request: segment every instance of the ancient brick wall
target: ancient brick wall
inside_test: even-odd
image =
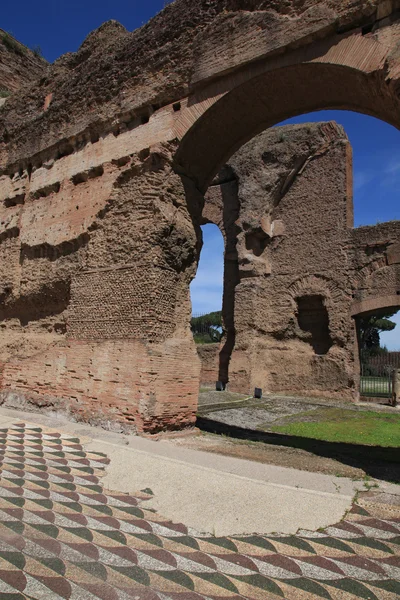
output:
[[[228,348],[225,372],[220,358],[219,378],[229,383],[230,389],[247,392],[256,386],[268,391],[282,391],[321,396],[325,395],[351,399],[357,397],[358,379],[358,350],[356,340],[356,319],[359,314],[400,307],[400,221],[353,229],[352,182],[352,152],[344,131],[334,123],[285,127],[261,134],[237,152],[207,191],[202,221],[215,223],[223,233],[225,244],[224,306],[234,308],[228,315],[233,342]],[[237,268],[233,286],[226,283],[231,279],[232,268]],[[206,357],[201,356],[206,369]]]
[[[189,328],[190,316],[189,283],[195,272],[200,246],[202,195],[227,158],[254,135],[293,114],[334,106],[369,112],[399,126],[399,0],[309,0],[295,4],[270,0],[176,0],[146,26],[131,33],[115,22],[108,22],[87,37],[78,52],[61,57],[35,82],[11,95],[0,107],[0,323],[0,362],[3,366],[2,400],[63,408],[86,419],[114,420],[142,431],[193,424],[200,365]],[[230,225],[234,233],[226,239],[226,257],[232,268],[224,301],[226,337],[224,364],[218,375],[225,378],[232,347],[236,347],[229,366],[244,390],[259,384],[273,390],[278,379],[287,376],[287,388],[297,379],[298,386],[320,394],[323,381],[337,370],[337,395],[350,388],[352,373],[345,305],[354,292],[346,276],[355,267],[346,265],[353,247],[345,232],[350,220],[349,176],[333,182],[332,170],[345,158],[347,143],[337,128],[331,126],[311,134],[311,141],[294,139],[278,157],[258,154],[258,172],[234,192],[237,181],[220,182],[221,195],[231,196],[247,217]],[[315,316],[323,325],[329,349],[322,357],[314,351],[322,346],[313,326]],[[320,237],[314,223],[325,208],[333,228]],[[295,198],[302,185],[304,198],[299,211]],[[328,173],[327,201],[323,202],[324,173]],[[241,179],[240,165],[231,165],[235,180]],[[274,347],[282,359],[268,364]],[[307,253],[302,241],[316,236]],[[306,203],[316,219],[307,220]],[[313,373],[317,375],[314,389],[309,386]],[[264,207],[266,190],[272,203]],[[305,164],[292,163],[299,154]],[[329,149],[315,156],[326,143]],[[246,162],[254,167],[254,155]],[[269,175],[262,170],[268,162]]]
[[[400,221],[395,221],[372,226],[360,227],[354,230],[353,234],[354,252],[354,259],[356,271],[353,294],[354,298],[352,311],[354,315],[383,308],[400,307]]]
[[[197,352],[201,362],[200,385],[210,385],[215,386],[215,382],[219,381],[220,357],[220,351],[221,349],[219,344],[201,344],[197,346]]]
[[[352,372],[354,357],[354,326],[350,315],[352,270],[352,163],[351,148],[343,130],[334,123],[285,127],[261,134],[245,146],[230,160],[228,171],[233,182],[216,182],[207,195],[203,216],[221,228],[226,239],[225,269],[229,268],[229,259],[236,265],[238,276],[233,287],[224,291],[224,304],[229,298],[234,310],[233,328],[235,340],[229,366],[229,388],[247,392],[256,386],[268,391],[284,391],[352,398],[354,391]]]
[[[184,200],[184,192],[179,177],[170,170],[174,145],[162,145],[140,154],[104,163],[100,169],[94,166],[87,147],[87,164],[76,163],[73,152],[56,160],[48,159],[37,169],[3,177],[1,218],[3,233],[0,248],[7,260],[3,262],[1,324],[3,334],[0,344],[1,359],[4,363],[1,398],[11,405],[24,406],[28,404],[69,412],[79,419],[106,424],[115,422],[138,431],[154,431],[193,424],[198,390],[199,363],[189,328],[190,303],[188,287],[194,268],[196,236]]]

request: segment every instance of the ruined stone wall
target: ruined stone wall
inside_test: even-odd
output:
[[[234,285],[224,285],[224,306],[234,307],[228,317],[233,341],[224,372],[220,355],[219,379],[229,383],[230,390],[251,391],[254,386],[262,387],[267,391],[282,391],[321,396],[325,395],[351,399],[357,396],[359,364],[356,337],[356,319],[361,314],[400,307],[400,221],[353,229],[352,184],[352,161],[351,148],[343,130],[333,122],[283,127],[261,134],[236,153],[207,191],[202,220],[217,224],[225,239],[225,272],[229,281],[232,267],[237,270]],[[207,371],[208,357],[201,356]]]
[[[37,55],[28,48],[16,40],[8,33],[0,28],[0,103],[3,91],[11,93],[29,85],[36,79],[40,78],[49,64],[44,59]]]
[[[68,53],[56,61],[41,79],[7,103],[7,110],[0,115],[0,164],[16,164],[79,134],[112,131],[135,118],[149,118],[163,106],[181,101],[200,83],[204,84],[240,66],[245,66],[262,57],[273,56],[349,30],[383,20],[400,8],[400,0],[303,0],[297,3],[268,0],[175,0],[142,28],[129,32],[116,21],[107,22],[88,36],[77,53]],[[36,127],[40,118],[40,136]]]
[[[220,344],[199,344],[196,348],[201,363],[200,386],[204,385],[215,387],[215,383],[219,380],[220,358]]]
[[[294,114],[328,106],[360,109],[397,124],[400,74],[398,0],[306,0],[294,3],[271,0],[176,0],[142,29],[129,33],[117,22],[108,22],[88,36],[77,53],[62,56],[34,83],[11,95],[0,108],[0,329],[1,392],[3,401],[71,411],[77,418],[130,425],[139,431],[190,425],[194,420],[200,367],[190,331],[189,283],[194,274],[200,248],[202,194],[227,158],[255,133]],[[239,222],[238,242],[226,248],[231,261],[230,289],[236,288],[235,305],[223,302],[227,334],[224,370],[234,342],[236,349],[230,365],[247,388],[259,384],[272,390],[276,382],[275,365],[267,362],[269,348],[249,342],[252,330],[279,347],[282,357],[302,358],[302,365],[321,366],[320,382],[334,365],[338,370],[338,394],[346,379],[347,347],[336,307],[344,305],[346,275],[339,282],[339,244],[333,234],[327,236],[332,254],[318,237],[310,271],[323,274],[310,284],[307,269],[291,267],[285,245],[291,241],[304,258],[291,198],[298,184],[299,176],[274,207],[255,206],[254,222]],[[312,334],[289,327],[295,295],[308,288],[319,298],[332,297],[332,346],[322,359],[315,358],[309,339]],[[300,181],[307,181],[313,209],[322,214],[321,171],[330,171],[346,145],[333,127],[315,136],[316,145],[299,145],[306,158],[329,141],[329,150],[319,159],[307,161]],[[329,205],[341,245],[347,188],[340,180],[341,203]],[[289,161],[299,148],[288,146],[287,161],[279,162],[285,181],[296,166]],[[250,188],[237,191],[237,201],[246,216]],[[265,326],[263,314],[280,310],[283,316]],[[300,225],[307,237],[314,234],[303,212]],[[312,305],[323,319],[329,302]],[[274,298],[275,306],[264,306],[264,297]],[[221,186],[221,194],[231,194],[232,189]],[[299,281],[293,270],[299,271],[306,279]],[[329,180],[329,196],[334,193],[333,181]],[[307,317],[301,321],[306,329],[311,326]],[[288,370],[288,386],[295,379]],[[240,180],[239,164],[234,178]]]
[[[236,153],[222,175],[226,182],[215,181],[207,194],[203,216],[220,227],[226,239],[225,269],[231,260],[238,272],[234,287],[228,290],[225,285],[224,304],[233,294],[234,317],[233,328],[235,339],[228,375],[230,389],[249,391],[256,386],[268,391],[282,391],[353,398],[354,327],[350,314],[352,299],[352,158],[350,145],[342,128],[334,123],[322,123],[278,128],[261,134]],[[231,180],[227,182],[227,171]]]
[[[163,144],[141,153],[104,163],[101,168],[91,167],[90,152],[87,148],[87,164],[73,174],[69,168],[75,159],[73,153],[56,160],[48,160],[38,169],[2,177],[0,250],[6,260],[2,261],[1,296],[2,301],[0,351],[2,366],[2,399],[13,405],[38,405],[73,413],[79,419],[106,424],[113,422],[138,430],[156,431],[167,425],[172,428],[193,423],[198,390],[199,364],[188,327],[190,308],[188,287],[194,266],[196,239],[180,179],[170,170],[174,145]]]
[[[352,313],[355,315],[384,308],[400,307],[400,220],[371,226],[367,226],[356,228],[353,233],[354,255],[356,274],[354,285]]]

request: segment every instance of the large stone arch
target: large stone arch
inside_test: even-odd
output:
[[[400,26],[396,26],[397,34],[388,46],[384,45],[377,39],[364,36],[359,32],[352,35],[336,36],[313,47],[294,52],[292,57],[279,58],[249,67],[244,71],[228,76],[225,81],[211,84],[200,92],[189,96],[182,120],[187,127],[175,157],[176,170],[195,181],[197,187],[204,192],[216,173],[235,151],[255,135],[269,127],[291,117],[310,112],[326,109],[345,109],[374,116],[400,129],[400,52],[397,46],[400,42]]]

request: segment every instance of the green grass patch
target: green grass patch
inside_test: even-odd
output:
[[[369,411],[354,411],[343,409],[329,409],[321,412],[325,418],[317,421],[317,414],[313,415],[313,421],[301,422],[301,416],[298,422],[293,422],[283,425],[271,427],[270,431],[301,437],[316,439],[331,442],[336,442],[385,447],[400,447],[400,415],[394,414]]]
[[[212,339],[208,333],[194,333],[193,336],[195,344],[201,345],[208,344],[215,344],[216,342]]]

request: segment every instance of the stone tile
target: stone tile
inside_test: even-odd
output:
[[[302,600],[325,598],[329,600],[359,598],[391,600],[400,596],[400,513],[384,519],[356,505],[342,522],[322,532],[302,531],[297,535],[256,535],[227,538],[198,535],[182,524],[171,523],[140,505],[149,495],[140,491],[137,495],[109,492],[102,487],[100,478],[108,461],[105,455],[85,452],[78,439],[49,430],[21,424],[0,430],[0,595],[13,600],[31,599],[128,600],[132,598],[143,600],[275,600],[279,598]]]

